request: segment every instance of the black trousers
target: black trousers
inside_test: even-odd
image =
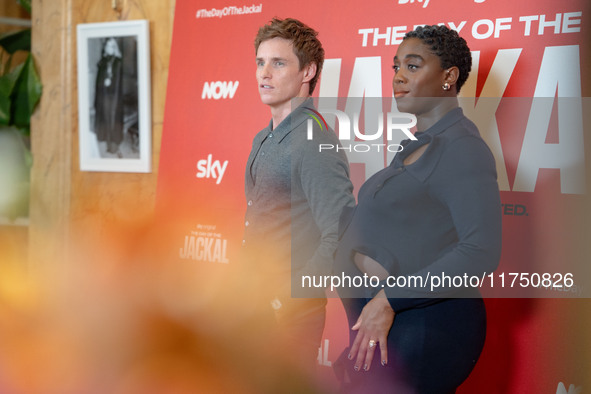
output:
[[[382,366],[378,347],[369,371],[353,371],[355,360],[348,360],[345,353],[340,361],[344,383],[343,392],[354,394],[379,393],[388,393],[445,394],[454,393],[457,388],[471,373],[482,351],[486,334],[486,313],[483,300],[479,298],[443,299],[426,307],[407,310],[396,315],[393,326],[388,336],[388,366]],[[356,322],[368,299],[343,299],[350,327]],[[354,341],[357,331],[350,331],[350,345]]]

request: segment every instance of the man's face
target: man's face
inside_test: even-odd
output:
[[[293,50],[293,46],[290,40],[279,38],[274,38],[262,42],[259,46],[256,56],[257,69],[256,74],[260,96],[263,103],[275,109],[285,109],[291,106],[291,99],[298,96],[303,97],[308,95],[309,86],[306,82],[310,80],[308,68],[300,69],[299,61]]]

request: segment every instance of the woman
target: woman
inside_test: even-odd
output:
[[[416,140],[403,141],[403,150],[395,156],[390,165],[367,180],[360,190],[356,209],[344,219],[340,244],[336,256],[336,270],[349,275],[375,275],[383,282],[365,289],[339,289],[351,325],[348,375],[350,392],[437,393],[453,393],[471,372],[482,350],[486,329],[485,308],[477,287],[443,286],[431,289],[431,284],[446,276],[452,278],[478,276],[492,272],[499,264],[501,244],[501,211],[494,159],[474,124],[464,116],[458,104],[457,96],[471,69],[471,55],[466,43],[456,32],[442,26],[426,26],[407,33],[394,58],[393,90],[398,110],[416,115],[417,121]],[[397,282],[385,281],[388,276],[398,278]]]
[[[105,42],[101,58],[97,66],[97,71],[95,101],[94,105],[95,109],[95,131],[98,141],[105,141],[107,145],[107,153],[116,154],[121,157],[119,147],[123,139],[123,101],[122,54],[116,39],[110,36]]]

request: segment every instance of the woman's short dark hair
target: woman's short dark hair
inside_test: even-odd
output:
[[[472,65],[472,59],[470,50],[465,40],[459,36],[457,32],[444,26],[432,25],[420,26],[414,30],[406,33],[403,39],[412,38],[418,38],[431,48],[432,53],[440,57],[441,67],[445,69],[455,66],[459,68],[459,76],[456,85],[458,94],[461,88],[467,79]]]

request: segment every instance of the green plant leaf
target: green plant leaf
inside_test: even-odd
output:
[[[0,76],[0,95],[6,95],[8,98],[12,93],[15,85],[24,67],[24,63],[14,68],[12,71],[4,75]]]
[[[14,32],[10,32],[0,36],[0,47],[4,48],[7,53],[12,54],[19,50],[30,51],[31,49],[31,29],[27,29]]]
[[[23,7],[30,15],[31,13],[31,1],[29,0],[17,0],[17,3]]]
[[[15,85],[13,93],[13,113],[12,123],[18,127],[28,128],[30,124],[30,118],[41,96],[42,90],[42,86],[34,65],[33,59],[31,54],[29,54],[23,66],[23,69]]]
[[[11,118],[12,99],[11,97],[13,93],[16,83],[19,78],[24,67],[24,64],[21,64],[13,69],[10,73],[0,76],[0,124],[6,125],[10,124]]]
[[[10,121],[10,115],[11,103],[9,98],[2,95],[0,95],[0,125],[8,125]]]

